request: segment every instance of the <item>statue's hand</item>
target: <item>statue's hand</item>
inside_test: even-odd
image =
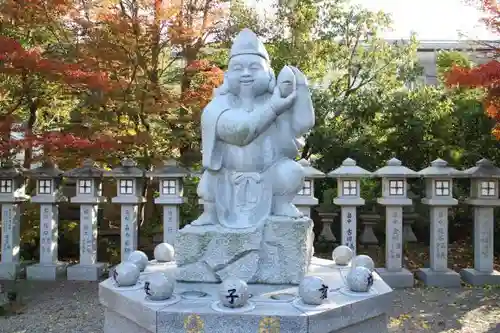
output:
[[[292,70],[295,76],[297,85],[303,85],[308,86],[308,82],[307,79],[303,73],[297,68],[293,66],[289,66]]]
[[[274,89],[273,94],[270,100],[271,107],[276,114],[279,115],[281,114],[291,107],[295,99],[296,95],[296,91],[294,90],[291,94],[284,98],[281,96],[281,92],[279,87],[277,85]]]

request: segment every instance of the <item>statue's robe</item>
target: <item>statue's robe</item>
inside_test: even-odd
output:
[[[297,155],[301,146],[301,136],[314,126],[314,113],[308,89],[304,86],[307,91],[299,91],[293,106],[278,117],[274,116],[274,111],[267,107],[267,101],[271,95],[261,97],[264,101],[256,102],[252,111],[248,112],[235,106],[232,100],[234,96],[230,94],[217,95],[204,109],[201,120],[202,128],[202,162],[207,174],[205,180],[217,207],[217,215],[221,224],[233,227],[247,227],[255,224],[270,214],[273,191],[272,169],[278,167],[281,160],[293,160]]]

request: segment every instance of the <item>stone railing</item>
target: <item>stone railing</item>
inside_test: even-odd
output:
[[[27,171],[5,163],[0,169],[0,201],[2,209],[0,279],[12,279],[26,268],[27,279],[55,279],[62,275],[71,280],[97,280],[103,275],[106,264],[97,262],[97,213],[99,205],[108,202],[102,194],[102,179],[107,176],[116,180],[117,194],[110,202],[120,204],[121,228],[121,261],[137,248],[139,205],[147,200],[142,195],[143,182],[147,178],[157,178],[159,195],[154,203],[163,207],[163,241],[173,244],[179,227],[179,208],[185,201],[183,194],[183,178],[193,174],[172,160],[166,162],[163,166],[147,172],[137,166],[136,162],[130,159],[124,159],[121,165],[109,171],[96,167],[93,161],[87,159],[80,168],[63,172],[54,164],[46,161],[41,167]],[[416,241],[411,226],[416,217],[412,209],[415,196],[409,191],[408,178],[424,177],[426,189],[422,204],[429,206],[430,226],[430,267],[420,269],[416,276],[428,285],[451,287],[460,285],[461,278],[472,284],[500,284],[500,273],[493,270],[494,207],[500,205],[498,182],[500,170],[487,160],[481,160],[473,167],[464,171],[459,171],[447,165],[446,161],[439,159],[433,161],[429,167],[417,172],[402,165],[401,161],[393,158],[383,167],[372,173],[356,165],[354,160],[347,158],[340,167],[326,174],[314,168],[305,160],[300,161],[306,172],[306,179],[294,202],[305,215],[310,216],[312,207],[317,205],[318,201],[314,196],[314,179],[327,177],[336,178],[338,191],[333,203],[340,207],[341,233],[339,241],[356,252],[357,236],[357,207],[365,205],[365,200],[361,196],[361,179],[365,177],[381,178],[383,192],[376,202],[385,208],[386,229],[385,267],[377,268],[377,272],[391,287],[411,287],[414,283],[413,274],[403,267],[403,241]],[[448,209],[458,203],[452,194],[453,182],[455,178],[471,178],[470,195],[465,203],[474,207],[474,268],[464,269],[458,274],[448,268]],[[58,260],[58,241],[59,203],[69,202],[80,205],[80,262],[71,266]],[[38,263],[24,267],[26,263],[20,262],[20,205],[27,200],[40,205],[40,257]],[[378,244],[372,227],[381,217],[374,211],[359,215],[364,228],[359,241],[364,244]],[[332,242],[336,240],[330,228],[336,213],[321,212],[320,216],[324,224],[321,238]],[[62,195],[62,178],[76,179],[76,196],[69,198]],[[26,176],[36,181],[35,195],[30,198],[26,193]]]

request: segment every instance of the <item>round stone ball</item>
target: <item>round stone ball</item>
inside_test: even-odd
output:
[[[335,248],[332,253],[332,258],[334,262],[338,265],[346,266],[350,262],[353,257],[353,252],[351,248],[345,245],[340,245]]]
[[[144,284],[144,290],[151,300],[155,300],[157,301],[169,299],[173,294],[175,286],[175,279],[166,275],[161,272],[154,272],[156,273],[149,274]]]
[[[113,271],[112,276],[117,285],[123,287],[132,286],[136,284],[138,280],[140,275],[140,271],[136,264],[129,262],[122,262],[115,267]]]
[[[322,278],[317,276],[306,276],[302,281],[299,286],[299,295],[304,303],[310,305],[318,305],[322,304],[324,300],[328,299],[328,287]]]
[[[356,292],[368,292],[370,288],[373,284],[373,277],[372,273],[368,268],[360,266],[351,268],[346,278],[347,285],[350,290]]]
[[[355,257],[354,257],[351,262],[351,268],[357,267],[359,266],[364,267],[368,269],[372,272],[374,271],[375,267],[374,261],[369,256],[365,255],[359,255]]]
[[[157,262],[170,262],[174,260],[174,248],[171,244],[167,243],[160,243],[155,247],[154,252],[154,257]]]
[[[223,281],[220,287],[219,292],[219,298],[222,305],[229,308],[240,308],[246,305],[250,296],[247,283],[240,279],[234,277],[230,277]]]
[[[131,262],[137,265],[141,272],[143,272],[148,264],[149,260],[147,256],[144,252],[136,250],[131,253],[128,257],[126,261]]]

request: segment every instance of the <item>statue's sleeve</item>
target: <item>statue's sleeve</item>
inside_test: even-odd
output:
[[[245,146],[251,142],[274,122],[277,116],[271,107],[264,106],[264,107],[259,108],[250,113],[240,109],[230,109],[223,112],[219,118],[217,124],[217,137],[221,140],[234,145]]]

